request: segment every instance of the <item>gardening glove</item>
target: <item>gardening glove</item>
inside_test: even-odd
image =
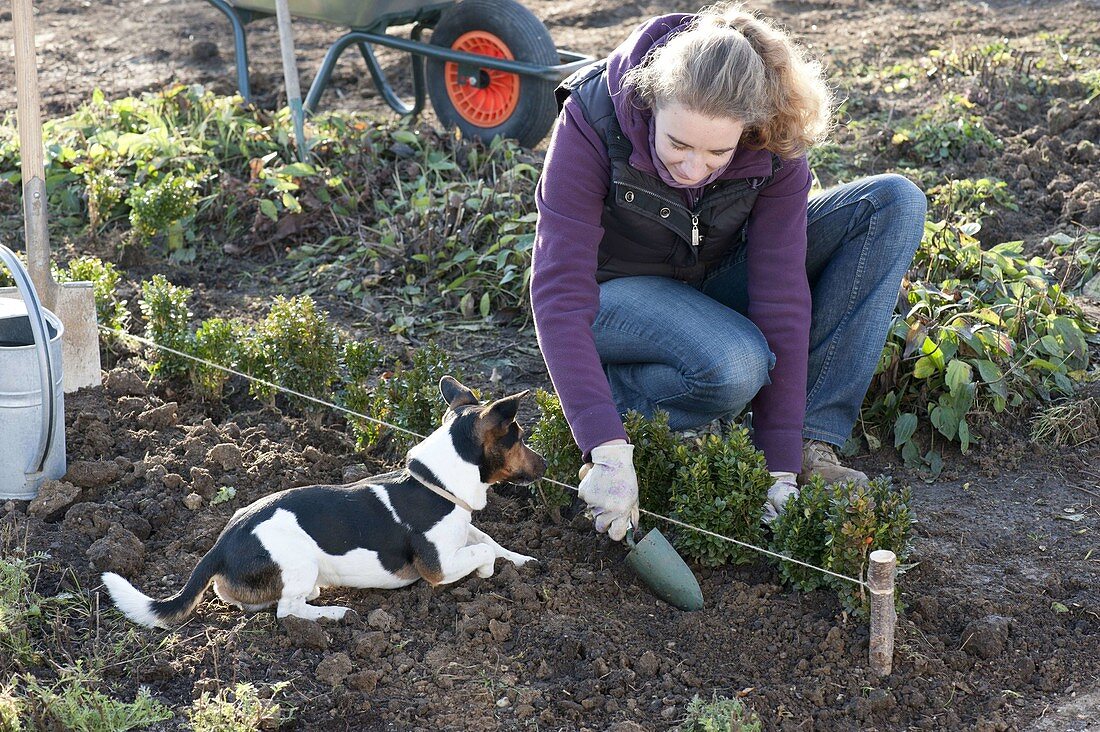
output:
[[[600,533],[607,532],[611,539],[618,541],[622,540],[631,526],[637,526],[639,521],[638,490],[637,478],[632,459],[634,446],[629,444],[611,444],[594,447],[591,452],[591,461],[580,469],[579,497],[585,501],[592,513],[596,530]]]
[[[767,524],[772,524],[784,510],[787,501],[800,493],[797,484],[797,474],[790,472],[772,472],[771,474],[775,481],[773,485],[769,488],[764,506],[763,521]]]

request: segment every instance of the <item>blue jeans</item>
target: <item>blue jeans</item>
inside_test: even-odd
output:
[[[742,244],[704,281],[689,284],[663,277],[627,277],[607,281],[600,286],[600,309],[593,326],[596,346],[620,412],[636,410],[649,416],[658,408],[668,413],[672,429],[687,429],[739,413],[766,383],[775,360],[763,335],[748,318],[746,250]],[[925,195],[905,177],[890,174],[862,179],[821,193],[809,200],[807,271],[813,298],[804,438],[841,445],[849,438],[880,356],[903,277],[920,242],[927,208]]]

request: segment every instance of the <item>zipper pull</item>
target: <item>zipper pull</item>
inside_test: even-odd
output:
[[[698,215],[692,215],[692,245],[694,248],[698,248],[700,244],[699,221]]]

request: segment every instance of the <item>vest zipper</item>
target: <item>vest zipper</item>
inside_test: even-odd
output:
[[[637,192],[647,195],[660,201],[669,204],[669,206],[677,208],[691,216],[692,225],[691,238],[691,246],[696,250],[700,247],[701,239],[699,228],[699,216],[697,212],[698,206],[694,209],[689,208],[681,202],[672,200],[651,191],[638,187]],[[625,181],[615,180],[615,185],[632,185]]]
[[[681,202],[670,199],[643,188],[633,188],[636,192],[644,194],[687,212],[692,211]],[[632,182],[621,180],[615,180],[614,183],[621,186],[633,186]]]

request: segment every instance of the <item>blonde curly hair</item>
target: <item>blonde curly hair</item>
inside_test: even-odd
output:
[[[733,118],[745,124],[742,143],[753,149],[767,149],[787,159],[798,158],[827,137],[832,122],[833,96],[824,79],[822,67],[806,50],[772,22],[744,9],[740,3],[720,3],[703,9],[687,28],[673,34],[666,43],[652,50],[644,61],[624,76],[623,87],[632,90],[641,106],[654,110],[672,102],[709,118]]]

